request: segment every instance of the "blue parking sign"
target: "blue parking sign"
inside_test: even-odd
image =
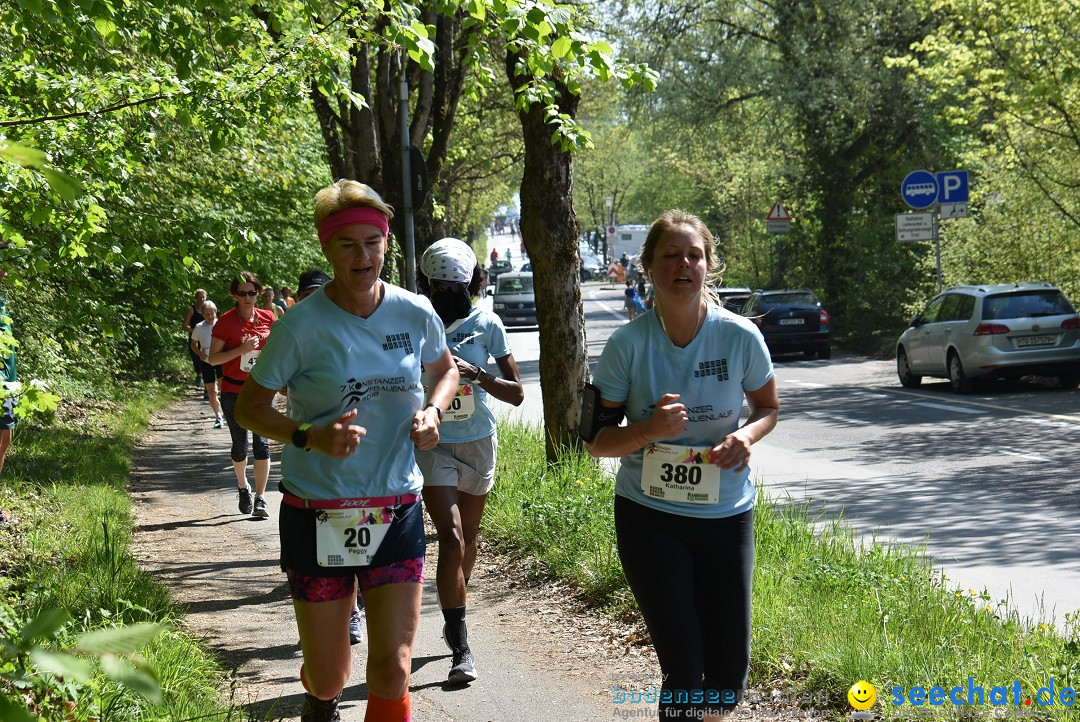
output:
[[[954,203],[965,203],[969,202],[968,177],[968,172],[961,170],[950,171],[937,173],[937,200],[939,204]]]
[[[907,175],[902,184],[902,196],[904,200],[911,208],[922,209],[932,206],[938,199],[938,185],[937,180],[933,174],[925,170],[916,170]]]

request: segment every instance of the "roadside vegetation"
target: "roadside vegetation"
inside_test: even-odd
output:
[[[759,498],[755,519],[756,539],[751,686],[791,690],[800,699],[827,700],[838,718],[853,711],[845,698],[850,685],[864,679],[876,687],[879,703],[870,710],[884,719],[895,719],[891,688],[965,687],[970,677],[989,694],[993,685],[1010,687],[1016,679],[1028,699],[1054,679],[1055,693],[1080,686],[1080,628],[1075,614],[1066,618],[1063,633],[1048,624],[1025,621],[1004,600],[991,598],[985,591],[953,588],[918,549],[875,540],[858,540],[842,520],[829,521],[810,515],[804,507]],[[625,585],[615,545],[612,506],[614,477],[585,454],[571,454],[552,467],[545,467],[542,434],[530,425],[500,425],[498,481],[484,517],[484,540],[521,561],[539,577],[554,576],[573,582],[584,597],[607,613],[627,621],[637,617],[632,596]],[[1051,707],[1010,707],[1010,711],[1055,720],[1074,719],[1076,709],[1059,703]],[[943,707],[919,709],[975,717],[972,708],[954,708],[947,702]]]
[[[0,525],[0,713],[0,719],[15,720],[28,711],[47,720],[140,720],[241,719],[239,709],[227,704],[228,676],[182,627],[180,610],[170,601],[167,590],[137,568],[132,555],[132,504],[126,490],[133,446],[147,426],[150,414],[175,400],[175,390],[157,383],[126,384],[107,391],[99,389],[92,398],[69,392],[57,418],[46,427],[29,423],[20,424],[0,482],[0,507],[14,521]],[[89,644],[87,633],[120,628],[151,631],[152,641],[125,656],[115,645],[119,629],[105,646]],[[73,663],[54,652],[75,647],[95,654],[75,654],[92,666],[86,682],[42,671],[49,668],[70,669]],[[34,618],[45,625],[22,646],[34,648],[18,650],[19,633]]]

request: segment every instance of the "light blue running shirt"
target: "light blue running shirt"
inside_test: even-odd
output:
[[[474,307],[470,313],[456,326],[452,325],[446,333],[445,338],[451,354],[498,376],[500,372],[489,369],[489,359],[505,357],[511,353],[506,331],[497,315]],[[479,384],[473,382],[474,412],[468,419],[457,421],[444,420],[440,425],[440,443],[462,443],[487,438],[496,432],[496,422],[494,414],[488,404],[489,394],[481,388]]]
[[[609,339],[593,372],[593,382],[600,390],[603,399],[625,404],[628,423],[650,418],[657,401],[666,393],[678,393],[690,420],[682,436],[659,441],[667,444],[698,447],[713,446],[738,427],[745,392],[762,388],[773,376],[771,358],[760,332],[750,320],[709,304],[707,317],[700,331],[686,348],[675,347],[661,327],[654,311],[645,312],[615,331]],[[652,498],[641,490],[643,449],[621,458],[615,492],[645,506],[674,514],[702,518],[721,518],[743,513],[753,507],[755,491],[750,479],[750,469],[721,471],[718,503],[714,504],[684,503]]]
[[[359,413],[351,423],[365,428],[367,432],[351,456],[339,459],[286,444],[282,456],[282,480],[288,491],[308,499],[331,499],[420,493],[423,481],[414,459],[414,445],[409,438],[414,414],[424,402],[420,380],[423,363],[436,362],[446,348],[443,325],[427,299],[384,283],[384,296],[378,308],[366,319],[344,311],[326,296],[322,287],[278,319],[250,377],[267,389],[288,388],[290,417],[319,426],[330,424],[355,407]]]

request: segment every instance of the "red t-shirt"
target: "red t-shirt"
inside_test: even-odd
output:
[[[246,337],[255,336],[259,338],[258,345],[251,355],[236,357],[222,364],[223,376],[221,389],[224,392],[239,393],[242,387],[242,383],[249,375],[250,369],[265,343],[270,331],[271,324],[277,319],[273,311],[256,308],[254,319],[250,323],[240,318],[235,308],[222,314],[214,326],[212,338],[224,340],[223,350],[233,349],[241,345]],[[231,379],[241,382],[235,384]]]

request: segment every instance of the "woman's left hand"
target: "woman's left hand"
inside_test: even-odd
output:
[[[475,380],[479,374],[479,369],[478,367],[459,357],[453,356],[453,360],[458,370],[461,380]]]
[[[429,406],[425,408],[415,412],[410,437],[416,447],[422,450],[429,450],[435,447],[439,441],[439,433],[438,429],[439,421],[438,412],[434,406]]]
[[[737,473],[747,467],[751,452],[751,441],[740,434],[741,429],[730,434],[719,444],[713,447],[710,452],[710,462],[724,469],[734,469]]]

